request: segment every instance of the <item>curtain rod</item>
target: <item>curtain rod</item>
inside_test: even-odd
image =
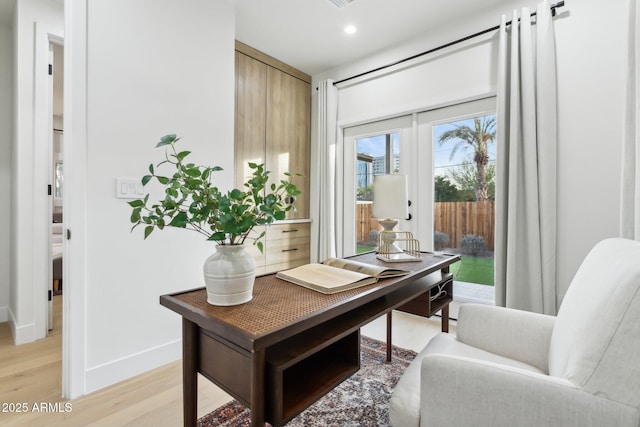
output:
[[[500,24],[491,28],[489,28],[473,34],[426,51],[380,67],[337,81],[333,83],[334,86],[344,82],[364,76],[390,67],[404,63],[422,56],[427,55],[446,48],[485,34],[500,29]],[[550,8],[552,16],[556,17],[556,9],[565,6],[565,1],[560,1],[551,5]],[[536,15],[536,11],[530,14],[532,17]],[[508,21],[505,25],[511,25],[512,21]]]

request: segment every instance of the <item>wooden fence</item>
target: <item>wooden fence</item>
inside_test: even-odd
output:
[[[495,228],[494,224],[495,212],[494,202],[436,202],[434,209],[434,230],[447,234],[450,240],[446,246],[450,248],[458,248],[460,241],[465,234],[472,234],[483,237],[489,251],[494,251],[494,234]],[[372,230],[381,230],[377,220],[372,217],[372,202],[358,202],[356,206],[356,234],[358,242],[366,242]]]
[[[495,207],[494,202],[488,201],[486,202],[439,202],[435,203],[434,216],[434,230],[447,234],[449,238],[449,242],[446,246],[450,248],[458,248],[460,241],[465,234],[472,234],[483,237],[487,246],[487,250],[494,251],[495,211]]]
[[[370,232],[373,230],[381,231],[383,227],[378,224],[378,220],[372,216],[372,209],[373,207],[372,202],[357,202],[356,207],[356,232],[357,242],[369,242],[370,238]]]

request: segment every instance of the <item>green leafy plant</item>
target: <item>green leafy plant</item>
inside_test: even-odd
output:
[[[439,251],[440,251],[445,248],[446,244],[448,243],[450,239],[448,235],[445,233],[439,231],[435,231],[434,234],[434,250]]]
[[[482,252],[486,251],[486,243],[483,236],[477,236],[473,234],[465,234],[460,241],[460,245],[461,251],[465,254],[476,256]]]
[[[161,230],[167,227],[183,228],[195,231],[222,245],[240,245],[250,238],[260,251],[264,249],[261,240],[264,236],[264,232],[252,237],[251,232],[255,226],[268,224],[285,218],[286,212],[295,209],[293,203],[300,191],[291,181],[292,173],[285,173],[289,180],[281,180],[279,184],[271,183],[267,188],[269,173],[262,164],[249,163],[252,174],[244,184],[245,190],[235,189],[223,192],[213,183],[214,173],[223,170],[218,166],[200,166],[184,161],[192,152],[176,150],[176,143],[181,139],[174,134],[163,136],[156,147],[165,147],[165,160],[155,165],[149,164],[149,174],[143,176],[141,182],[144,187],[155,179],[164,189],[164,199],[150,205],[148,193],[144,198],[130,201],[132,230],[139,226],[143,225],[145,240],[156,228]],[[174,168],[171,176],[162,175],[158,172],[161,167]]]

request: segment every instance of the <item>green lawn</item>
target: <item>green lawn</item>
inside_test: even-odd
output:
[[[494,261],[493,257],[475,257],[466,255],[462,255],[462,261],[452,265],[450,271],[454,276],[454,280],[493,286],[494,284]]]
[[[357,254],[359,254],[372,251],[376,249],[376,247],[374,246],[370,246],[358,245],[357,248]]]
[[[494,261],[493,257],[475,257],[468,255],[462,255],[462,261],[454,264],[450,267],[450,271],[454,276],[454,280],[492,286],[494,286]],[[358,245],[357,250],[358,254],[375,250],[375,247]]]

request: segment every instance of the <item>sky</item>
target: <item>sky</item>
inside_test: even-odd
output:
[[[385,153],[385,134],[381,135],[359,139],[357,141],[357,152],[360,153],[370,154],[374,157],[383,156]],[[398,147],[399,141],[399,133],[392,134],[392,139],[394,143],[394,147]]]
[[[434,126],[434,173],[436,176],[441,175],[445,175],[448,168],[459,165],[465,161],[473,161],[473,148],[467,145],[458,148],[454,157],[450,157],[456,141],[449,141],[442,145],[437,142],[442,134],[447,131],[455,128],[454,125],[466,125],[473,129],[474,127],[473,119],[463,120]],[[496,155],[496,142],[488,144],[488,148],[490,161],[495,161]]]
[[[441,134],[455,127],[452,125],[466,125],[473,128],[473,118],[438,125],[434,126],[434,171],[435,175],[446,175],[447,168],[460,164],[466,160],[472,161],[473,152],[470,146],[468,149],[459,148],[453,158],[450,158],[455,143],[451,141],[442,146],[437,142]],[[357,140],[357,152],[364,153],[370,154],[375,157],[384,155],[385,149],[385,139],[384,135],[364,138]],[[495,160],[496,146],[496,142],[489,144],[489,155],[491,160]],[[400,136],[398,132],[393,135],[394,146],[398,147]]]

